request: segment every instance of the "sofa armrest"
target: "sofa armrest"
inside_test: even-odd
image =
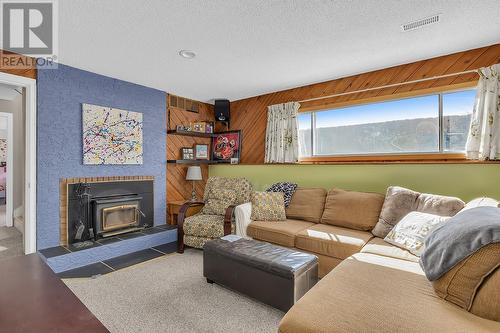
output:
[[[231,234],[231,227],[233,219],[235,208],[236,210],[237,205],[230,205],[226,210],[224,220],[224,235],[228,235]]]
[[[252,204],[249,202],[240,205],[236,207],[235,212],[236,231],[236,235],[237,235],[244,238],[249,238],[246,231],[248,226],[251,222]]]
[[[190,201],[185,203],[180,207],[177,220],[177,248],[178,246],[177,252],[179,253],[183,253],[184,251],[184,236],[183,225],[186,215],[188,209],[192,207],[200,206],[204,206],[204,202],[196,202]]]

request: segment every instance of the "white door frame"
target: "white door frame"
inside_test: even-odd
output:
[[[21,87],[25,88],[25,116],[26,120],[25,125],[25,181],[24,228],[25,226],[24,239],[25,254],[35,253],[37,249],[36,244],[36,165],[37,161],[36,156],[36,115],[37,111],[36,102],[36,80],[20,76],[0,72],[0,83]]]
[[[0,117],[7,118],[7,155],[6,160],[7,166],[6,189],[5,188],[6,198],[6,212],[5,216],[6,220],[6,227],[13,227],[13,168],[12,170],[13,164],[14,147],[13,132],[13,114],[5,112],[0,112]]]

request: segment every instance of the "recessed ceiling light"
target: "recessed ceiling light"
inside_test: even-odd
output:
[[[179,50],[179,55],[184,58],[189,59],[191,59],[195,57],[196,56],[195,52],[188,50],[181,50],[180,52]]]

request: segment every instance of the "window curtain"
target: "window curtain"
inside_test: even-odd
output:
[[[500,159],[500,108],[499,104],[500,84],[500,63],[489,67],[479,69],[480,78],[477,88],[477,93],[471,121],[470,129],[466,145],[466,154],[468,159],[477,160],[493,160]]]
[[[268,106],[268,118],[266,132],[265,159],[265,163],[294,163],[298,162],[299,149],[298,144],[298,125],[297,116],[300,105],[298,102],[290,102],[286,103]]]

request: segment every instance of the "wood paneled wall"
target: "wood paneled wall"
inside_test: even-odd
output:
[[[6,73],[25,77],[35,79],[37,78],[37,70],[35,60],[34,58],[28,57],[10,52],[6,51],[0,50],[0,71]],[[17,63],[21,64],[17,67],[13,66],[5,66],[4,61],[12,61],[12,63]],[[28,66],[21,66],[22,63]]]
[[[167,164],[167,200],[171,201],[186,200],[191,198],[192,183],[185,180],[188,165]],[[167,121],[170,121],[167,125],[167,129],[175,129],[177,125],[187,125],[192,122],[201,121],[213,121],[214,117],[214,112],[213,105],[199,102],[199,113],[190,112],[180,108],[170,106],[167,98],[167,110],[168,114]],[[180,159],[181,155],[180,151],[182,147],[192,147],[197,143],[206,144],[210,144],[210,139],[206,138],[171,135],[167,135],[167,160],[172,159]],[[208,177],[208,165],[201,165],[203,181],[196,181],[196,192],[198,198],[202,198],[204,191],[206,181]]]
[[[500,43],[491,46],[466,51],[375,71],[273,93],[231,102],[231,129],[241,129],[243,138],[241,163],[248,164],[262,164],[264,160],[265,137],[267,117],[267,106],[292,101],[296,101],[325,96],[346,92],[421,79],[469,70],[473,70],[500,62]],[[455,87],[464,87],[477,81],[478,75],[474,73],[394,87],[315,101],[302,103],[301,110],[310,110],[344,105],[348,103],[403,96],[429,91],[442,90]]]

